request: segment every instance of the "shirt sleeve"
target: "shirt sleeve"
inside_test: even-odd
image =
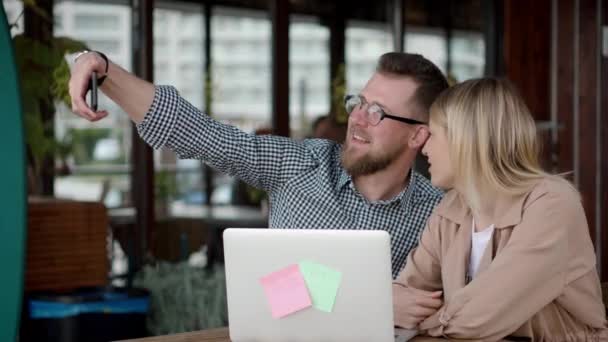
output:
[[[425,228],[422,233],[418,246],[411,251],[407,258],[406,265],[394,282],[394,286],[410,287],[427,291],[437,291],[442,289],[441,269],[440,258],[440,245],[441,237],[439,229],[439,223],[440,217],[433,213],[428,220]]]
[[[589,239],[584,213],[580,202],[573,193],[554,193],[548,192],[533,201],[524,211],[521,222],[513,230],[509,241],[502,251],[496,256],[488,268],[466,286],[458,291],[434,314],[420,324],[420,328],[432,336],[443,336],[453,338],[471,338],[485,340],[497,340],[514,332],[523,324],[562,293],[566,285],[569,260],[569,256],[575,253],[568,249],[582,244],[569,243],[569,239]],[[591,271],[594,262],[588,262],[585,266],[576,266],[580,274]]]
[[[284,137],[266,135],[262,136],[246,133],[235,127],[218,122],[200,111],[180,96],[175,88],[168,86],[157,86],[152,104],[143,121],[137,125],[137,130],[142,139],[155,149],[165,147],[174,150],[180,159],[200,159],[219,171],[235,176],[252,185],[272,192],[292,177],[316,165],[317,161],[305,143]]]

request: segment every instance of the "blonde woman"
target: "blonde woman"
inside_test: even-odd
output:
[[[454,86],[441,94],[430,109],[430,136],[423,150],[429,159],[432,184],[449,191],[430,217],[417,248],[410,253],[405,267],[393,285],[395,322],[398,327],[418,330],[421,334],[488,341],[511,337],[535,341],[563,341],[608,340],[605,309],[602,303],[600,284],[596,270],[596,258],[579,194],[566,180],[543,171],[539,163],[535,123],[522,99],[507,81],[494,79],[476,79]]]

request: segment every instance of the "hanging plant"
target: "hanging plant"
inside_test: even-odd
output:
[[[48,43],[20,34],[13,38],[15,57],[20,79],[21,95],[29,166],[36,179],[31,186],[39,187],[37,183],[40,178],[42,161],[45,159],[59,157],[64,163],[72,148],[72,142],[69,137],[58,141],[53,134],[55,107],[55,101],[60,101],[71,107],[71,101],[68,91],[70,72],[69,66],[64,56],[88,48],[83,42],[65,37],[52,37]],[[37,20],[51,23],[53,17],[43,9],[38,6],[34,0],[23,0],[24,8],[31,9]],[[30,189],[30,193],[41,193],[40,189]],[[16,28],[20,15],[11,26]],[[52,24],[48,24],[50,30]]]
[[[63,37],[53,38],[50,47],[37,41],[21,35],[17,35],[13,39],[15,50],[15,57],[19,72],[21,84],[21,94],[25,121],[26,141],[30,148],[34,158],[38,162],[48,155],[54,155],[57,149],[57,143],[55,138],[46,136],[45,132],[53,122],[44,122],[41,111],[41,107],[54,109],[54,101],[58,100],[71,107],[71,101],[68,91],[68,85],[70,74],[69,67],[64,57],[67,54],[86,49],[86,45],[78,41]]]

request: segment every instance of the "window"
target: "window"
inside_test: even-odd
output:
[[[175,86],[181,96],[198,108],[204,111],[204,88],[205,82],[203,38],[205,34],[204,29],[204,19],[201,6],[175,2],[159,2],[154,11],[154,25],[158,27],[154,32],[154,55],[159,57],[154,59],[154,75],[156,84],[165,84]],[[155,151],[155,193],[157,205],[157,209],[168,209],[168,213],[157,211],[157,216],[175,213],[176,208],[192,205],[199,206],[206,202],[205,195],[203,166],[201,162],[196,160],[180,160],[173,151],[166,149]]]
[[[268,127],[270,123],[271,113],[271,100],[270,93],[261,89],[270,89],[271,80],[270,45],[271,47],[270,23],[265,12],[239,10],[228,8],[216,7],[214,13],[211,24],[212,34],[213,74],[213,117],[221,121],[230,121],[242,129]],[[250,96],[243,94],[249,92],[248,88],[256,88]],[[246,96],[249,100],[243,101]]]
[[[460,82],[475,77],[482,77],[485,63],[485,53],[483,35],[479,32],[453,30],[451,42],[451,51],[450,55],[451,69],[447,71],[447,61],[448,55],[445,30],[422,27],[408,27],[404,38],[405,50],[408,52],[421,54],[433,62],[454,81]]]
[[[312,123],[316,117],[328,114],[330,109],[329,41],[329,29],[321,25],[317,21],[307,17],[292,16],[289,33],[290,41],[290,124],[293,137],[305,137],[310,135]]]
[[[179,41],[179,53],[184,55],[188,57],[193,60],[195,60],[200,57],[203,52],[203,39],[186,38],[186,39]],[[202,29],[202,23],[197,27],[200,32]]]
[[[371,25],[367,23],[362,23],[354,21],[347,22],[346,35],[346,70],[347,92],[352,93],[359,92],[365,85],[374,72],[379,57],[383,54],[393,50],[392,45],[392,37],[387,25]]]
[[[111,13],[105,14],[98,14],[86,12],[82,11],[74,16],[74,26],[89,30],[115,30],[120,24],[119,19],[116,15]]]
[[[88,47],[93,50],[97,51],[101,51],[107,55],[111,55],[120,54],[121,48],[121,42],[113,39],[100,39],[94,38],[96,39],[89,39],[87,42]]]
[[[481,32],[463,31],[456,31],[453,33],[452,44],[452,74],[457,81],[463,81],[469,79],[483,76],[485,65],[485,46],[483,36]]]
[[[53,19],[54,29],[55,30],[63,30],[63,23],[64,19],[61,15],[57,14],[55,14]]]
[[[437,65],[442,72],[446,73],[447,48],[444,30],[419,27],[408,26],[404,38],[404,48],[406,52],[420,54]]]
[[[271,95],[268,90],[271,86],[271,41],[270,28],[271,24],[266,11],[246,10],[222,7],[214,7],[211,25],[212,33],[212,75],[213,117],[218,120],[238,127],[247,132],[254,132],[259,129],[269,127],[271,115]],[[249,201],[242,195],[254,190],[244,187],[243,183],[226,174],[214,173],[213,178],[213,193],[210,201],[215,204],[234,204],[243,203]],[[244,188],[248,191],[237,191]]]
[[[131,205],[130,182],[131,134],[132,125],[126,114],[115,104],[100,93],[99,108],[107,109],[111,115],[99,122],[91,123],[76,116],[63,104],[57,104],[55,124],[55,133],[58,141],[72,140],[72,147],[68,156],[57,162],[66,163],[70,171],[69,175],[58,175],[55,180],[55,192],[57,197],[85,200],[102,200],[109,208]],[[131,69],[131,12],[126,2],[122,4],[87,3],[72,1],[56,1],[53,16],[61,19],[61,25],[55,27],[54,32],[55,36],[66,36],[83,42],[91,48],[104,52],[111,60],[127,69]]]

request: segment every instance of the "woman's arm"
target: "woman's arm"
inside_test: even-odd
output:
[[[419,323],[437,311],[443,303],[441,298],[442,292],[441,271],[439,253],[440,237],[438,224],[439,219],[434,213],[429,219],[423,232],[418,246],[410,252],[405,267],[393,284],[393,300],[395,325],[407,329],[415,329]]]

